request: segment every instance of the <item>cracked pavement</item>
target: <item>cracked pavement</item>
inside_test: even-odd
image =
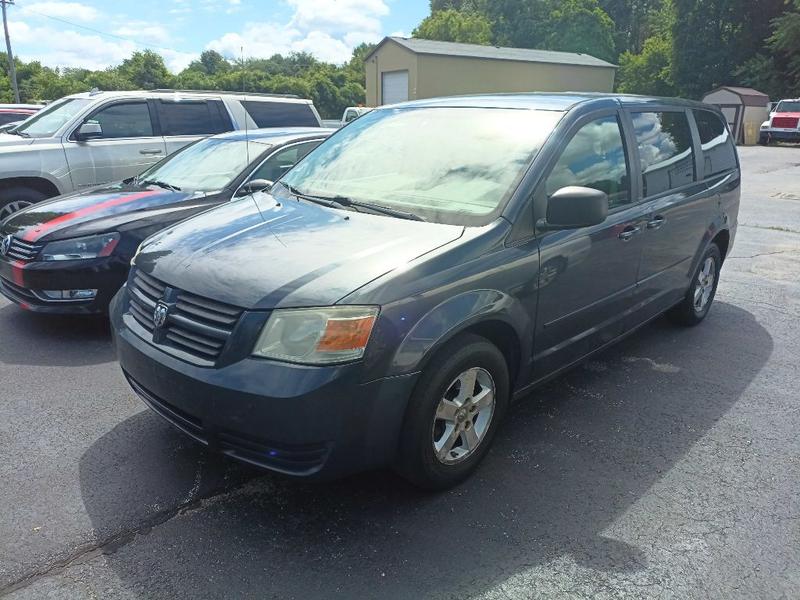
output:
[[[661,319],[515,405],[487,460],[473,478],[451,492],[435,495],[418,492],[388,472],[369,473],[331,484],[311,485],[274,477],[208,454],[146,410],[128,389],[116,365],[105,325],[97,320],[36,318],[0,300],[0,596],[11,598],[445,598],[799,598],[800,593],[800,401],[797,372],[800,349],[800,147],[740,148],[744,177],[740,227],[730,259],[725,263],[715,305],[704,325],[682,330]]]

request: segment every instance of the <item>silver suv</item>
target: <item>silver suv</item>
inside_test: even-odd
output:
[[[19,209],[44,199],[76,190],[132,177],[166,156],[199,138],[228,131],[269,127],[306,126],[321,126],[320,118],[311,101],[289,96],[219,92],[179,91],[173,90],[100,92],[94,91],[65,97],[49,105],[10,132],[0,134],[0,222]]]

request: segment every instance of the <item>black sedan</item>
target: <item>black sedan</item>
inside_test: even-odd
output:
[[[19,211],[0,224],[0,293],[24,309],[46,313],[101,313],[106,311],[111,298],[126,280],[131,260],[141,242],[150,235],[179,221],[227,202],[267,188],[332,132],[317,128],[290,128],[227,133],[198,141],[158,163],[137,177],[119,183],[62,196]]]

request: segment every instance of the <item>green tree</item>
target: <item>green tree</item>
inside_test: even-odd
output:
[[[784,94],[788,96],[800,96],[800,0],[793,0],[793,6],[794,10],[790,10],[772,21],[774,31],[767,41],[768,46],[776,56],[774,64],[785,76]]]
[[[619,59],[619,65],[617,89],[623,93],[633,93],[662,96],[672,96],[676,94],[675,86],[672,80],[671,67],[672,48],[669,39],[665,36],[655,36],[646,40],[641,53],[624,52]]]
[[[168,88],[172,86],[173,77],[166,67],[163,58],[153,50],[135,51],[130,58],[124,60],[118,69],[120,75],[131,82],[139,89],[145,89]]]
[[[616,57],[614,39],[614,23],[598,4],[597,0],[564,0],[556,4],[548,16],[547,27],[548,31],[544,41],[544,47],[552,50],[585,53],[607,61],[614,61]]]
[[[453,9],[447,9],[436,12],[425,18],[413,32],[413,36],[419,38],[444,41],[479,44],[487,45],[491,43],[492,37],[491,24],[485,16],[475,12],[465,12]]]

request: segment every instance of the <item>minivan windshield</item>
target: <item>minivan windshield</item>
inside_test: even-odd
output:
[[[780,101],[776,108],[774,112],[800,112],[800,101]]]
[[[167,186],[185,191],[193,191],[208,192],[221,190],[231,184],[246,167],[268,149],[271,145],[241,139],[207,138],[187,147],[144,172],[137,177],[138,182],[156,181]]]
[[[527,166],[563,114],[557,111],[501,108],[445,107],[400,107],[375,110],[360,117],[322,144],[280,180],[301,194],[326,197],[342,196],[354,201],[376,204],[415,214],[427,221],[463,225],[479,225],[488,223],[498,215],[521,179]]]
[[[57,132],[87,106],[92,100],[84,98],[67,98],[51,104],[40,111],[15,128],[14,133],[27,137],[40,138],[53,136]]]

